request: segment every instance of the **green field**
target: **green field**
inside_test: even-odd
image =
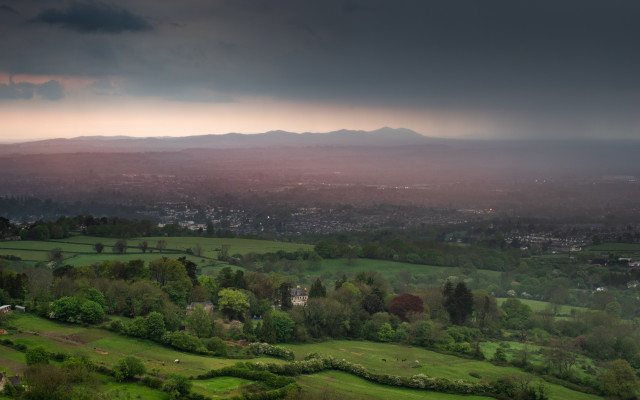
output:
[[[589,246],[584,249],[588,252],[605,251],[628,252],[635,252],[640,253],[640,244],[624,243],[604,243],[602,244]]]
[[[126,239],[130,249],[127,251],[140,251],[137,247],[139,243],[146,241],[150,248],[154,248],[159,240],[163,240],[167,243],[166,251],[184,252],[189,248],[195,248],[195,246],[200,245],[202,250],[202,256],[207,257],[217,257],[219,251],[223,245],[229,246],[229,255],[238,253],[245,254],[253,252],[258,253],[276,252],[280,250],[291,252],[299,250],[312,250],[314,246],[303,244],[284,242],[278,242],[262,240],[227,238],[183,237],[144,237],[136,238]],[[61,244],[82,244],[86,246],[93,246],[94,243],[99,242],[103,243],[106,247],[104,252],[111,251],[110,247],[119,239],[111,238],[104,238],[88,236],[74,236],[69,238],[60,240],[55,242]]]
[[[506,366],[498,366],[488,362],[458,357],[452,355],[439,353],[421,348],[404,346],[396,344],[381,343],[362,341],[330,341],[322,343],[294,345],[285,345],[294,352],[297,359],[303,359],[307,354],[318,353],[362,365],[369,371],[375,373],[390,373],[401,376],[407,376],[422,374],[433,377],[443,377],[451,379],[459,379],[470,382],[477,382],[481,380],[492,380],[503,377],[527,374],[516,367]],[[599,397],[576,392],[555,384],[545,383],[550,392],[555,395],[550,398],[554,400],[589,399],[598,399]],[[334,375],[338,372],[330,371],[320,375]],[[482,378],[479,379],[470,375],[471,373]],[[364,381],[369,385],[377,385]]]
[[[161,375],[169,375],[175,373],[191,376],[196,376],[213,369],[234,365],[237,360],[203,356],[179,351],[166,347],[152,341],[125,336],[99,328],[85,328],[77,325],[58,323],[29,314],[18,314],[14,313],[9,324],[22,331],[9,336],[14,342],[24,344],[30,347],[42,345],[50,352],[62,352],[70,354],[83,354],[96,363],[101,365],[112,366],[121,358],[130,355],[140,358],[150,370],[155,368],[160,369]],[[0,345],[0,357],[4,357],[5,351],[12,349]],[[277,359],[268,358],[255,359],[270,362],[283,362]],[[179,365],[172,362],[176,359],[180,359]]]
[[[406,272],[412,275],[416,282],[440,284],[438,280],[449,276],[462,274],[462,269],[457,267],[448,267],[406,263],[386,260],[364,259],[358,259],[350,266],[347,259],[342,258],[340,259],[328,259],[321,262],[320,268],[310,271],[305,271],[306,275],[325,276],[333,278],[339,278],[345,273],[348,277],[361,271],[374,270],[380,273],[383,278],[388,281],[395,279],[396,275],[402,272]],[[499,279],[500,273],[496,271],[484,270],[479,270],[478,274],[486,278],[494,280]]]
[[[12,341],[30,346],[44,346],[49,352],[61,352],[77,355],[85,355],[95,363],[111,367],[121,358],[128,355],[136,356],[144,362],[148,371],[157,370],[161,377],[176,373],[188,376],[196,376],[213,369],[234,365],[238,360],[204,356],[177,351],[148,340],[132,338],[101,329],[60,323],[27,314],[13,313],[9,323],[12,333],[9,337]],[[360,364],[372,373],[390,373],[402,376],[409,376],[419,374],[474,382],[508,376],[525,374],[517,368],[497,366],[487,362],[457,357],[420,348],[391,344],[360,341],[330,341],[324,343],[285,345],[300,359],[311,353],[318,353]],[[368,382],[350,375],[334,371],[327,371],[323,373],[300,377],[299,381],[305,390],[318,391],[326,387],[333,388],[348,398],[410,398],[419,394],[424,398],[445,399],[462,398],[458,396],[389,387]],[[243,386],[252,385],[251,381],[233,378],[226,379],[217,378],[210,380],[193,382],[197,392],[213,397],[236,395]],[[18,373],[24,368],[24,354],[0,344],[0,365],[11,372]],[[107,387],[131,394],[134,399],[139,393],[142,398],[165,399],[162,393],[135,386],[126,385],[126,391],[121,384],[109,383]],[[545,384],[553,395],[551,399],[595,399],[598,397],[585,395],[551,384]],[[281,363],[285,361],[272,358],[259,358],[252,361]],[[173,363],[173,359],[180,359],[180,364]]]
[[[521,303],[527,304],[534,312],[541,311],[545,310],[549,308],[554,307],[554,304],[549,302],[527,299],[519,299]],[[556,315],[571,315],[572,310],[577,311],[588,311],[588,308],[584,307],[571,306],[567,305],[556,305],[559,307]],[[507,298],[497,298],[498,305],[502,305]]]
[[[223,396],[226,397],[239,394],[239,389],[246,386],[254,384],[256,382],[240,378],[223,376],[224,377],[218,377],[206,380],[197,380],[193,381],[193,386],[194,392],[202,394],[214,398]]]
[[[362,341],[331,341],[321,343],[292,345],[285,346],[294,352],[297,359],[303,359],[307,354],[318,353],[362,365],[368,370],[375,373],[388,373],[392,370],[394,375],[409,376],[422,373],[428,376],[439,376],[454,379],[460,379],[471,382],[475,382],[479,380],[469,375],[471,373],[479,374],[482,378],[490,379],[522,373],[519,369],[512,367],[506,367],[496,366],[490,363],[443,354],[421,348],[393,344]]]
[[[102,389],[103,391],[117,399],[134,399],[157,400],[169,400],[169,394],[158,390],[151,389],[147,387],[133,383],[109,382],[102,385]]]
[[[463,399],[476,400],[492,399],[493,398],[478,396],[466,396],[449,394],[412,389],[392,387],[379,385],[358,377],[339,371],[329,371],[325,372],[301,376],[297,380],[303,389],[312,392],[326,393],[326,399],[337,396],[341,396],[346,399],[381,399],[385,400],[420,399],[447,400]]]
[[[127,239],[128,248],[125,254],[113,254],[112,247],[118,239],[78,235],[66,239],[45,241],[0,241],[0,255],[15,255],[26,261],[32,261],[39,262],[47,260],[47,251],[61,247],[65,263],[73,265],[84,265],[109,259],[116,259],[124,261],[134,258],[140,258],[148,261],[163,255],[178,257],[185,255],[195,262],[207,259],[216,259],[223,245],[229,246],[229,255],[237,254],[276,252],[282,250],[289,252],[300,250],[312,250],[313,246],[304,244],[244,239],[232,239],[193,237],[151,237]],[[199,245],[202,251],[200,257],[192,256],[186,252],[189,248],[193,249]],[[92,247],[96,242],[101,242],[105,247],[102,254],[97,254]],[[164,240],[167,248],[160,254],[155,247],[159,240]],[[137,247],[142,241],[147,241],[149,248],[145,254]]]

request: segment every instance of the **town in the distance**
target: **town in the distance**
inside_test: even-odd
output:
[[[633,399],[640,393],[640,176],[640,167],[635,161],[640,141],[477,141],[428,138],[406,129],[383,128],[376,131],[341,131],[313,134],[278,132],[173,138],[86,137],[0,145],[0,340],[0,399],[310,399],[440,398],[445,399]]]

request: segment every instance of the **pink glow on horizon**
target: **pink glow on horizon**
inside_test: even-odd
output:
[[[416,110],[356,107],[310,103],[277,101],[269,98],[247,97],[232,103],[187,103],[148,98],[135,98],[124,96],[102,96],[100,102],[82,101],[86,94],[56,102],[51,102],[39,99],[1,103],[0,118],[3,122],[0,131],[0,141],[20,141],[100,135],[109,136],[122,135],[140,137],[163,136],[184,136],[208,134],[222,134],[230,132],[247,133],[257,133],[272,130],[285,130],[295,132],[324,132],[342,129],[373,130],[383,126],[404,127],[428,136],[449,137],[468,137],[470,133],[495,132],[495,126],[482,116],[459,113]]]

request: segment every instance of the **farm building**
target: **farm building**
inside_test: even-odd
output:
[[[186,311],[186,315],[188,316],[197,305],[201,305],[204,309],[204,310],[208,312],[212,312],[213,310],[214,304],[210,301],[206,301],[208,302],[192,302],[187,306]]]
[[[16,376],[12,377],[7,377],[5,372],[2,372],[2,374],[0,374],[0,391],[3,391],[6,384],[8,383],[12,385],[13,386],[18,386],[22,383],[21,382],[20,378]]]

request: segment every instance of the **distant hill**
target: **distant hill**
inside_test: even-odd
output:
[[[11,144],[0,144],[0,154],[43,154],[93,152],[143,152],[176,151],[191,149],[273,148],[274,147],[345,146],[384,147],[393,146],[409,146],[430,144],[438,141],[437,139],[429,138],[408,129],[396,129],[385,127],[374,131],[342,130],[324,133],[297,133],[282,131],[272,131],[255,134],[241,134],[237,133],[202,135],[182,137],[156,137],[140,138],[124,136],[86,136],[69,139],[53,139]]]

